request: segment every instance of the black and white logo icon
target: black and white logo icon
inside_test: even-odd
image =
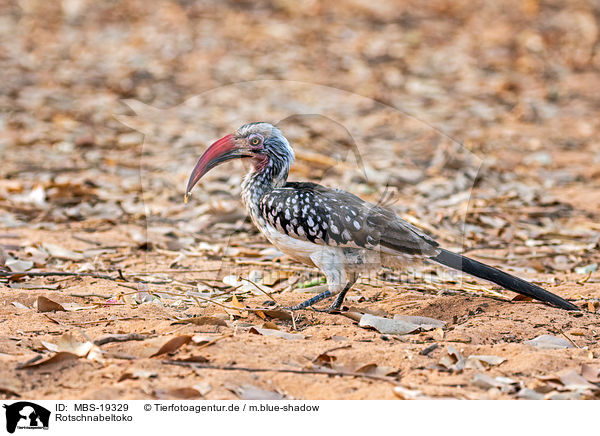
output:
[[[16,429],[48,429],[51,412],[45,408],[34,403],[25,401],[21,401],[8,405],[4,405],[6,417],[6,428],[9,433],[14,433]]]

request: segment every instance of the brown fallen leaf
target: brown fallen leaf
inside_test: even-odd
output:
[[[288,271],[275,270],[275,271],[266,272],[261,281],[261,284],[268,286],[272,286],[281,281],[282,280],[287,279],[293,275],[293,273]]]
[[[70,333],[65,333],[54,343],[50,343],[45,341],[41,341],[43,346],[50,351],[61,352],[67,352],[72,353],[81,358],[85,358],[98,361],[102,360],[102,352],[99,347],[95,345],[91,342],[86,340],[84,342],[77,339]]]
[[[62,305],[51,300],[43,296],[39,296],[36,302],[38,312],[64,311],[67,311]]]
[[[379,366],[374,363],[369,363],[358,368],[353,372],[367,374],[383,377],[386,376],[398,375],[400,372],[400,370],[389,367]]]
[[[154,393],[157,399],[190,399],[202,397],[202,394],[197,389],[190,387],[183,387],[179,388],[165,389],[156,390]]]
[[[58,352],[46,358],[35,358],[17,367],[17,369],[36,368],[66,361],[71,360],[79,359],[79,356],[73,353],[67,352]]]
[[[5,394],[9,399],[11,396],[16,397],[21,397],[20,393],[15,389],[17,388],[10,387],[6,385],[0,385],[0,393]]]
[[[346,311],[348,312],[343,312],[340,314],[356,322],[359,322],[363,314],[363,313],[355,311]]]
[[[229,304],[229,308],[223,308],[229,315],[244,318],[248,317],[248,312],[243,304],[239,301],[234,294],[230,303]]]
[[[337,360],[337,357],[333,355],[327,354],[327,352],[323,353],[322,353],[315,358],[312,362],[324,367],[331,368],[332,368],[333,363]]]
[[[192,340],[192,337],[188,335],[183,335],[172,338],[160,347],[158,351],[148,357],[153,357],[165,354],[174,352],[182,346],[188,343]]]
[[[529,302],[533,301],[533,298],[519,294],[516,295],[516,296],[511,299],[511,301],[516,302]]]
[[[286,311],[277,309],[272,309],[274,310],[261,310],[261,312],[268,316],[272,318],[274,318],[287,321],[287,320],[291,320],[292,318],[290,313]]]

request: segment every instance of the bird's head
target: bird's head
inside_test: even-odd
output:
[[[278,128],[266,122],[259,122],[244,125],[231,134],[226,135],[212,144],[199,159],[190,176],[186,190],[185,197],[186,203],[192,189],[205,174],[213,168],[227,161],[238,158],[250,158],[253,164],[253,172],[261,172],[272,168],[273,178],[286,177],[294,157],[294,153],[289,143]]]

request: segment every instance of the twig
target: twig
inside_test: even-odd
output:
[[[320,355],[327,354],[329,353],[337,350],[351,348],[352,346],[351,344],[347,344],[345,345],[334,347],[325,351],[321,353],[320,354]]]
[[[106,322],[111,323],[109,322],[120,321],[139,320],[142,318],[136,317],[125,317],[123,318],[107,319],[103,319],[92,321],[79,322],[78,325],[85,325],[96,324]]]
[[[277,304],[279,304],[270,293],[263,289],[258,285],[252,281],[246,278],[242,278],[240,279],[249,282],[266,295],[274,302]]]
[[[105,299],[107,300],[111,298],[111,296],[107,296],[99,294],[92,293],[86,294],[80,294],[70,293],[69,296],[81,298],[86,298],[95,297]]]
[[[138,341],[142,341],[149,338],[151,336],[135,333],[131,333],[129,334],[115,334],[106,336],[93,341],[94,345],[101,346],[108,343],[115,342]]]
[[[314,268],[291,265],[280,264],[270,261],[256,261],[240,259],[235,259],[235,263],[241,265],[263,266],[276,267],[280,268],[285,271],[302,271],[300,272],[314,271]]]
[[[574,346],[577,348],[582,348],[572,340],[563,330],[559,330],[562,335]]]
[[[227,334],[214,339],[208,342],[197,347],[196,346],[196,350],[202,349],[210,346],[221,340],[227,338],[235,336],[231,333],[229,334]]]
[[[90,277],[115,281],[120,279],[111,276],[97,273],[73,272],[61,272],[51,271],[49,272],[0,272],[0,277],[6,277],[10,279],[16,276],[17,277],[27,276],[32,277],[41,277],[62,276],[85,277]]]
[[[21,277],[25,276],[34,277],[50,277],[55,276],[78,277],[89,277],[114,281],[118,282],[122,280],[129,282],[123,275],[121,271],[120,277],[115,277],[103,274],[86,272],[72,272],[51,271],[47,272],[0,272],[0,277],[7,277],[9,280],[15,277]],[[166,281],[152,281],[138,280],[133,283],[142,283],[154,285],[168,285],[172,282]]]
[[[352,372],[330,370],[328,369],[317,370],[315,369],[299,370],[283,368],[253,368],[234,366],[223,366],[192,362],[165,360],[160,363],[181,366],[192,367],[202,369],[210,369],[228,371],[262,372],[271,372],[286,373],[301,374],[305,375],[310,374],[353,377],[358,378],[364,378],[381,381],[385,381],[396,386],[400,385],[397,381],[389,377],[375,375],[371,374]]]
[[[196,295],[190,297],[206,301],[222,307],[226,309],[238,312],[242,311],[259,312],[263,312],[271,309],[267,308],[260,308],[256,309],[250,308],[240,308],[227,305],[221,303],[209,298]],[[166,291],[161,291],[157,293],[161,293],[181,296],[181,294],[174,293]]]
[[[586,283],[591,277],[592,273],[592,271],[589,271],[587,275],[587,276],[582,279],[576,281],[577,284],[581,284],[582,285]]]

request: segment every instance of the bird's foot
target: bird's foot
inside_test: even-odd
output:
[[[328,308],[324,309],[320,309],[312,308],[315,310],[319,312],[334,313],[339,313],[341,309],[343,301],[344,301],[345,293],[340,293],[335,300]]]

